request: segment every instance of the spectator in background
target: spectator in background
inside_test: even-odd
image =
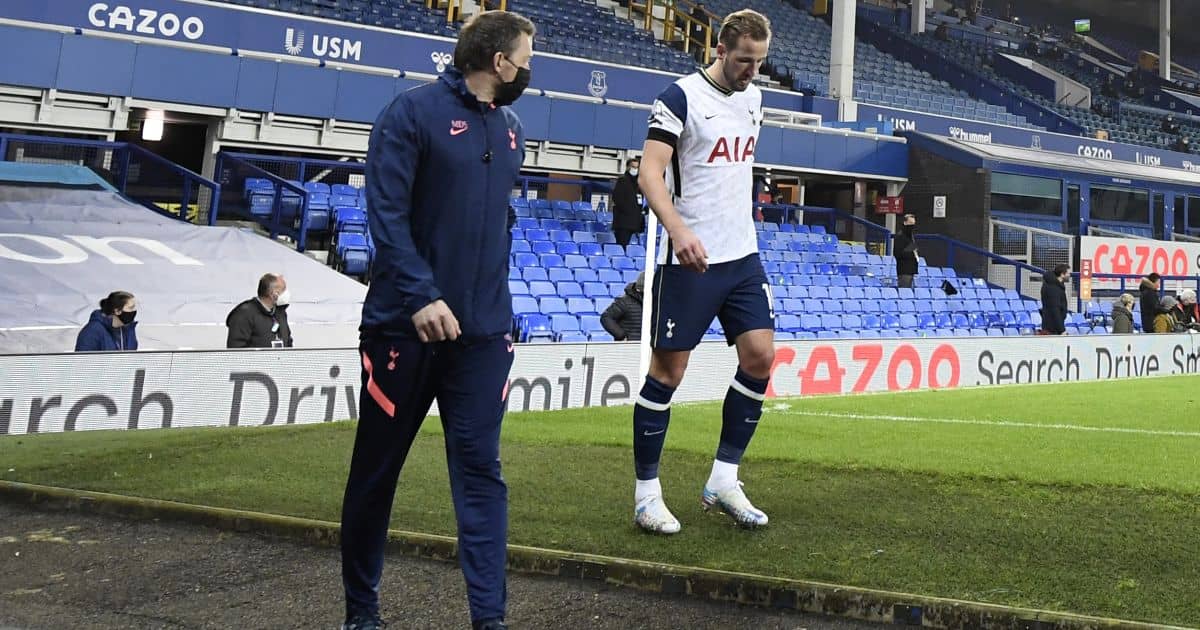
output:
[[[1194,325],[1200,325],[1200,305],[1197,304],[1197,295],[1195,291],[1190,289],[1185,289],[1177,294],[1177,301],[1176,310],[1174,314],[1179,324],[1190,328]]]
[[[1133,327],[1133,314],[1132,309],[1135,299],[1130,293],[1124,293],[1114,303],[1112,311],[1112,330],[1113,334],[1130,334],[1134,332]]]
[[[1062,335],[1066,333],[1065,322],[1068,310],[1068,304],[1065,285],[1070,273],[1070,267],[1065,264],[1059,264],[1054,267],[1052,272],[1044,275],[1041,293],[1042,305],[1041,309],[1042,321],[1041,332],[1046,335]]]
[[[1175,298],[1171,296],[1163,296],[1158,304],[1157,312],[1153,321],[1152,330],[1155,333],[1168,333],[1183,332],[1185,328],[1179,324],[1174,313],[1177,302]]]
[[[644,272],[639,274],[635,282],[629,284],[625,290],[625,294],[615,299],[601,316],[601,322],[606,331],[610,333],[616,341],[639,341],[642,325],[642,316],[644,296]]]
[[[1178,152],[1186,153],[1190,152],[1190,139],[1186,136],[1181,136],[1176,142],[1172,149]]]
[[[258,284],[257,296],[239,304],[228,314],[226,322],[228,329],[227,348],[272,348],[293,347],[293,342],[287,316],[287,309],[290,303],[290,293],[287,287],[286,281],[282,275],[269,273],[262,276]]]
[[[1139,300],[1142,330],[1147,332],[1152,331],[1159,301],[1159,288],[1160,276],[1156,273],[1151,273],[1142,280],[1139,286]]]
[[[626,172],[615,181],[612,194],[613,221],[612,228],[616,241],[623,247],[627,247],[633,234],[640,233],[645,230],[645,218],[642,206],[639,200],[640,191],[638,181],[640,158],[634,157],[628,161]]]
[[[915,216],[907,213],[903,218],[903,223],[899,232],[893,236],[893,254],[896,260],[897,286],[901,288],[909,288],[913,287],[915,277],[919,270],[919,257],[914,232],[916,223]]]
[[[138,347],[136,328],[137,300],[131,293],[123,291],[114,291],[100,301],[99,308],[91,313],[90,320],[79,332],[75,347],[75,352],[116,351],[136,351]]]
[[[690,27],[690,48],[697,63],[700,64],[704,63],[704,50],[709,43],[709,38],[705,30],[703,25],[708,23],[708,15],[702,1],[693,6],[690,16],[693,20]]]
[[[1168,133],[1175,134],[1180,131],[1180,126],[1175,120],[1172,114],[1168,114],[1163,120],[1161,127],[1161,130]]]

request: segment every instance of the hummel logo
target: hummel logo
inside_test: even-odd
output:
[[[644,436],[652,436],[659,435],[665,433],[666,429],[662,429],[654,432],[646,431],[642,432]]]
[[[469,127],[467,122],[464,120],[453,120],[451,123],[450,135],[455,136],[459,135],[467,131]]]

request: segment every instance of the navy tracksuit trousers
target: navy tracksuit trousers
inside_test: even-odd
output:
[[[378,593],[388,527],[398,476],[414,439],[432,403],[436,398],[444,431],[447,462],[458,531],[458,557],[466,582],[472,623],[504,618],[506,593],[507,488],[501,474],[499,442],[513,352],[510,340],[502,337],[470,344],[455,342],[424,344],[415,339],[378,338],[363,340],[360,350],[363,365],[360,415],[343,505],[341,538],[347,617],[378,612]]]

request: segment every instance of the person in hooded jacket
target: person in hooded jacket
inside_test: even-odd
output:
[[[1133,327],[1133,314],[1132,309],[1135,299],[1130,293],[1124,293],[1114,303],[1112,311],[1112,334],[1131,334],[1134,332]]]
[[[628,284],[625,290],[625,294],[615,299],[601,316],[601,323],[616,341],[639,341],[641,332],[644,294],[644,273],[640,273],[635,282]]]
[[[1187,329],[1178,323],[1175,315],[1177,300],[1171,296],[1164,296],[1160,300],[1156,315],[1154,319],[1152,329],[1154,333],[1170,333],[1183,332]]]
[[[1151,273],[1142,280],[1139,286],[1140,307],[1142,330],[1146,332],[1152,331],[1159,303],[1159,288],[1160,276],[1156,273]]]
[[[136,299],[131,293],[123,291],[114,291],[101,301],[98,309],[93,311],[89,321],[79,332],[75,347],[75,352],[116,351],[135,351],[139,348],[136,333],[136,324],[137,304]]]
[[[228,329],[227,348],[270,348],[293,347],[293,340],[288,321],[287,308],[290,303],[290,294],[284,277],[278,274],[268,273],[260,278],[256,296],[237,305],[227,316],[226,324]]]

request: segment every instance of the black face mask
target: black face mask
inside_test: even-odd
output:
[[[501,82],[495,89],[493,101],[496,106],[505,106],[510,105],[518,99],[529,86],[531,79],[531,69],[518,66],[506,58],[505,59],[508,63],[516,68],[517,73],[512,82]]]
[[[123,324],[126,325],[132,324],[135,321],[137,313],[135,310],[130,312],[123,312],[117,315],[118,317]]]

